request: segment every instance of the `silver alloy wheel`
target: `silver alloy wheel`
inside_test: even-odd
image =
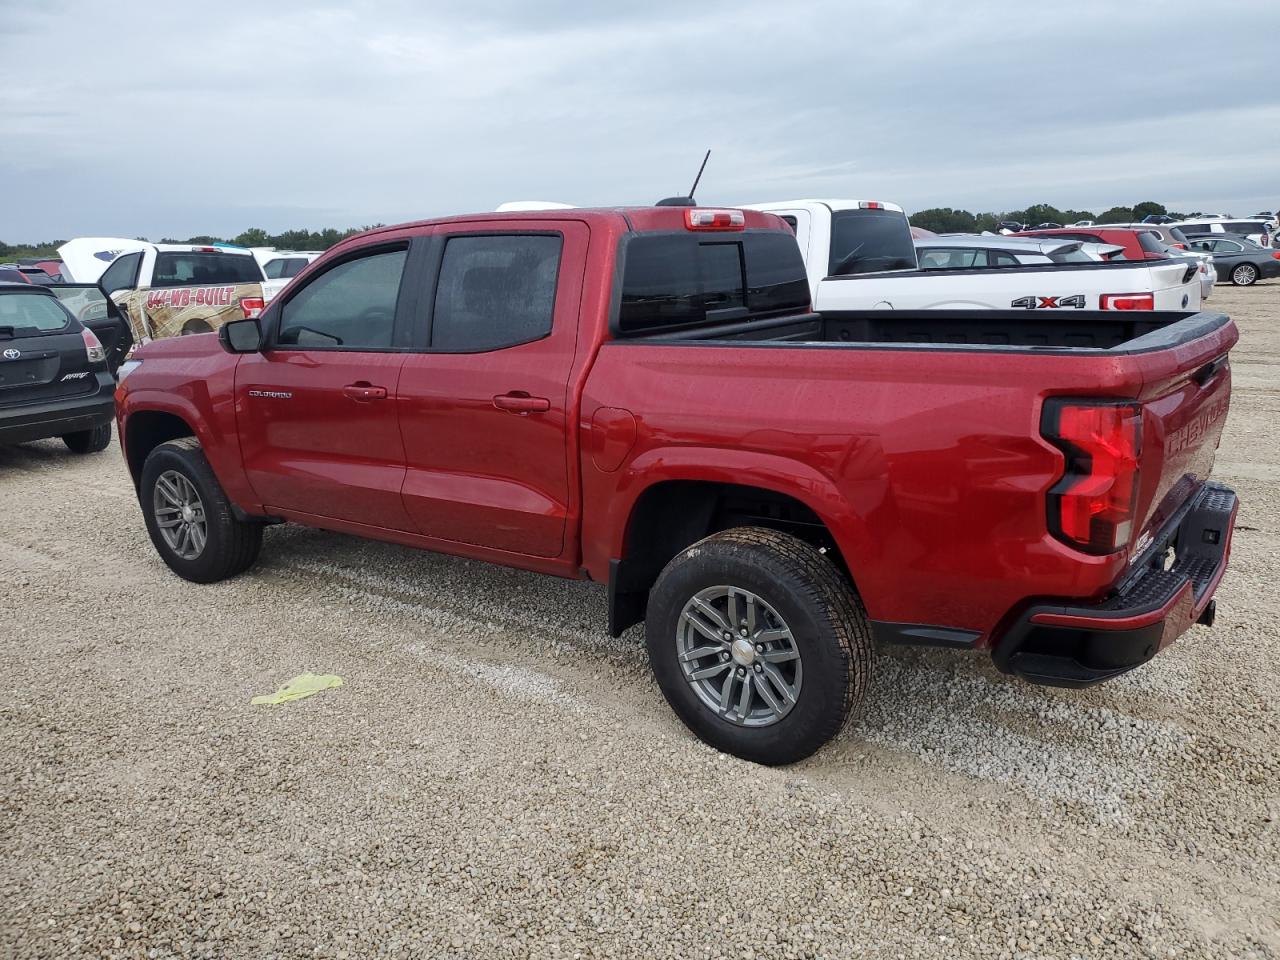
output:
[[[1257,280],[1257,270],[1252,264],[1239,264],[1233,272],[1233,281],[1239,285],[1251,285]]]
[[[153,491],[153,512],[156,523],[167,546],[182,560],[195,560],[203,552],[207,539],[207,522],[204,506],[194,486],[186,476],[176,470],[167,470],[157,478]]]
[[[678,660],[685,677],[701,701],[722,719],[739,726],[764,727],[780,721],[791,711],[799,697],[803,677],[802,660],[792,632],[777,611],[756,594],[736,586],[722,585],[699,590],[684,606],[677,625],[675,640]]]

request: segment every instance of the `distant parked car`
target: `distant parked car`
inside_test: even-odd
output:
[[[1142,222],[1148,224],[1166,224],[1175,222],[1175,218],[1165,215],[1158,215],[1153,214],[1145,216]]]
[[[1018,233],[1027,228],[1025,224],[1015,221],[1002,221],[996,224],[997,232],[1004,233]]]
[[[1260,246],[1271,246],[1272,225],[1268,219],[1206,219],[1182,221],[1176,224],[1185,235],[1200,234],[1233,235],[1242,237]]]
[[[1049,222],[1045,222],[1037,225],[1034,229],[1038,230],[1053,229],[1058,229],[1063,227],[1063,225],[1059,223]]]
[[[1280,251],[1262,247],[1238,236],[1201,235],[1189,237],[1189,245],[1191,249],[1211,254],[1219,279],[1243,286],[1252,285],[1259,280],[1280,276]]]
[[[1094,261],[1098,258],[1082,250],[1081,242],[1057,238],[1043,238],[985,235],[945,235],[915,241],[920,270],[949,270],[997,267],[1013,267]]]
[[[0,265],[0,283],[31,283],[30,279],[14,265]]]
[[[1071,226],[1078,227],[1091,227],[1095,225],[1095,220],[1086,219],[1074,222]]]
[[[1051,237],[1060,240],[1074,240],[1086,243],[1114,244],[1124,247],[1126,260],[1158,260],[1167,258],[1164,242],[1145,225],[1141,227],[1038,228],[1022,232],[1019,236]]]

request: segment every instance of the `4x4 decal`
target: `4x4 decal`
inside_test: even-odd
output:
[[[1086,306],[1085,295],[1073,295],[1064,297],[1044,296],[1029,296],[1016,299],[1011,302],[1011,308],[1040,309],[1073,308],[1082,309]]]

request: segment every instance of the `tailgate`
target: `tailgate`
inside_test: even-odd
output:
[[[1131,553],[1136,557],[1171,516],[1202,486],[1212,470],[1229,406],[1232,380],[1227,352],[1239,337],[1234,324],[1224,323],[1206,331],[1203,335],[1164,350],[1139,354],[1132,358],[1143,367],[1144,382],[1139,399],[1143,404],[1141,461],[1135,529],[1139,532]],[[1201,313],[1183,322],[1194,323],[1207,316]]]
[[[97,381],[87,357],[85,343],[78,329],[0,339],[0,408],[16,407],[31,403],[45,402],[87,393],[97,388]]]

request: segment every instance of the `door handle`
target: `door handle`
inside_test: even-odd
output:
[[[342,393],[349,398],[361,402],[379,399],[386,399],[388,395],[387,389],[381,386],[377,386],[362,381],[342,387]]]
[[[522,391],[514,391],[506,394],[493,396],[493,404],[496,408],[521,415],[526,415],[533,412],[544,412],[550,409],[550,399],[539,397],[534,397]]]

